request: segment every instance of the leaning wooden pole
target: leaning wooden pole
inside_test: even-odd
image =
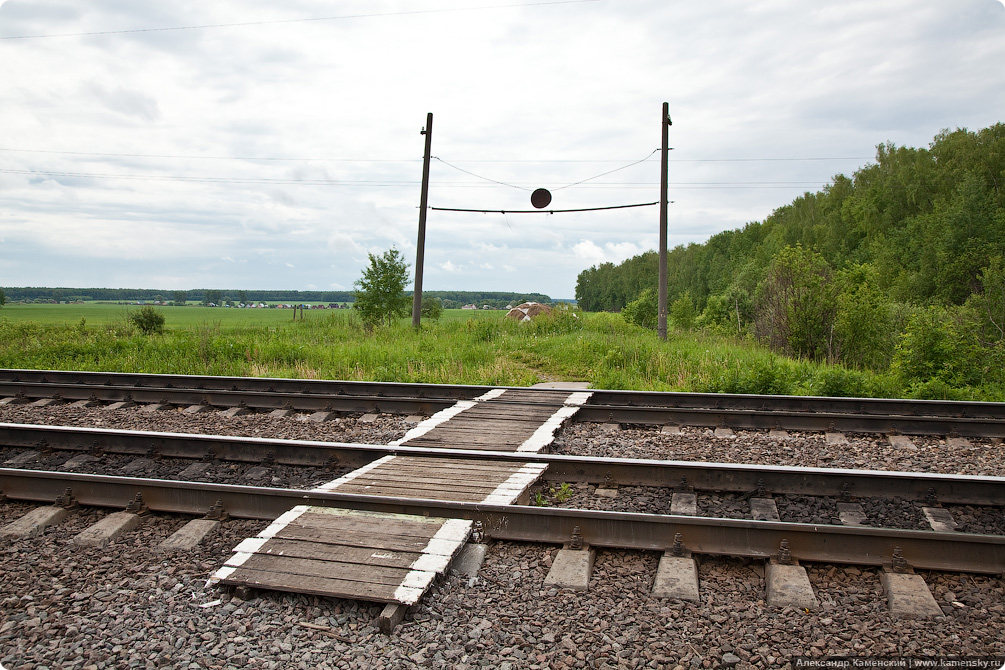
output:
[[[661,121],[662,131],[661,177],[659,251],[658,292],[658,333],[661,340],[667,340],[667,301],[668,281],[667,258],[668,234],[668,140],[670,122],[668,103],[664,102],[662,108],[662,117]]]
[[[417,245],[416,252],[415,273],[412,312],[412,326],[418,330],[420,325],[422,294],[422,284],[426,220],[429,179],[433,115],[430,111],[427,115],[426,126],[421,132],[425,136],[425,146],[420,201]]]

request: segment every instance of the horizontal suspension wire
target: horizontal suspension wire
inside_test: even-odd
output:
[[[454,208],[430,207],[430,209],[438,211],[445,211],[475,213],[527,214],[546,214],[580,212],[607,210],[642,207],[658,205],[659,201],[654,202],[612,206],[554,210],[535,209],[531,210],[496,210],[476,209]]]

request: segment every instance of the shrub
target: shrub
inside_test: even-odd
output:
[[[142,332],[146,334],[153,334],[162,333],[164,329],[165,318],[163,314],[156,310],[151,305],[145,305],[142,309],[137,312],[130,312],[128,315],[129,322],[136,326]]]
[[[638,298],[626,305],[621,314],[625,321],[648,329],[655,330],[658,324],[658,316],[657,312],[658,302],[658,293],[651,288],[646,288],[640,293]]]
[[[439,320],[443,313],[443,303],[439,297],[431,297],[423,296],[421,300],[420,314],[421,318],[429,319],[435,322]]]
[[[680,297],[673,301],[669,308],[669,320],[678,328],[682,330],[692,330],[697,316],[696,307],[689,291],[685,291]]]

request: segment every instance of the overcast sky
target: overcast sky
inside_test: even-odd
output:
[[[879,142],[924,147],[942,128],[978,129],[1005,120],[1005,7],[999,0],[591,0],[587,1],[431,0],[261,1],[7,0],[0,5],[0,286],[351,290],[371,254],[397,247],[414,267],[425,119],[434,113],[430,206],[498,210],[530,209],[530,191],[551,188],[555,210],[656,202],[659,198],[660,112],[664,100],[670,105],[670,246],[703,241],[715,233],[764,219],[772,210],[872,161]],[[423,287],[429,290],[490,290],[546,293],[555,298],[573,298],[578,272],[601,262],[617,262],[658,246],[658,207],[582,213],[516,214],[429,212]],[[635,165],[578,185],[573,184],[639,161]]]

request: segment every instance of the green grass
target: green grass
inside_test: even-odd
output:
[[[0,318],[9,318],[13,321],[32,321],[42,324],[78,324],[83,317],[87,326],[104,326],[125,321],[127,313],[140,310],[141,305],[126,305],[92,302],[79,304],[9,304],[0,309]],[[165,315],[168,328],[193,328],[205,323],[238,326],[274,325],[293,321],[293,310],[271,309],[244,309],[187,305],[182,307],[166,306],[155,306]],[[305,310],[305,315],[310,314],[310,310]],[[323,313],[328,310],[318,310]]]
[[[0,367],[273,377],[525,386],[542,381],[567,380],[588,381],[596,388],[647,390],[880,397],[906,395],[892,377],[780,357],[750,341],[692,332],[675,332],[663,343],[653,332],[626,323],[619,315],[599,313],[536,319],[528,324],[507,320],[500,311],[447,310],[438,323],[427,323],[416,333],[405,318],[394,326],[367,332],[351,310],[307,310],[304,320],[292,321],[292,310],[206,308],[194,306],[162,308],[166,319],[164,334],[143,335],[127,322],[127,307],[115,305],[9,305],[0,310]],[[1003,389],[969,389],[959,397],[1002,401]]]

